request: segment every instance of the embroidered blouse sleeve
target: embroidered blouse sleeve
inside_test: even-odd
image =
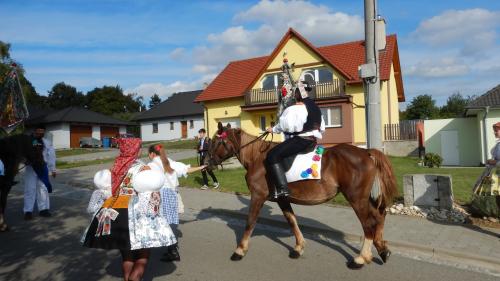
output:
[[[89,214],[93,214],[98,211],[103,204],[107,198],[105,194],[102,190],[96,190],[92,193],[87,209],[87,211]]]

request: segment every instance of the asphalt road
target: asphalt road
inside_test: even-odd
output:
[[[180,229],[181,262],[171,263],[160,263],[161,249],[154,250],[145,280],[215,280],[219,281],[232,280],[360,280],[416,280],[420,281],[435,280],[498,280],[498,277],[460,269],[446,265],[434,264],[393,254],[388,264],[382,265],[379,259],[359,271],[352,271],[346,268],[345,263],[359,249],[359,245],[337,242],[322,236],[306,235],[307,243],[305,255],[296,261],[287,256],[294,243],[290,230],[262,225],[258,226],[251,241],[250,251],[242,261],[232,262],[229,258],[244,227],[242,220],[226,216],[216,216],[207,212],[195,213],[187,206]],[[12,228],[10,232],[0,234],[0,280],[6,281],[33,280],[120,280],[120,258],[117,251],[107,251],[83,248],[79,243],[79,239],[90,219],[84,212],[89,192],[82,189],[56,193],[52,198],[54,214],[53,218],[43,218],[37,217],[32,221],[26,222],[22,220],[21,207],[21,194],[16,190],[9,201],[8,216]]]

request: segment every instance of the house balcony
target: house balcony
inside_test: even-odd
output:
[[[331,82],[322,83],[318,83],[311,85],[312,89],[309,95],[312,99],[319,100],[332,99],[345,96],[345,81],[343,80],[336,79]],[[281,95],[281,89],[275,89],[267,90],[260,88],[256,89],[249,90],[245,95],[245,106],[270,105],[277,104],[278,100],[278,96]]]

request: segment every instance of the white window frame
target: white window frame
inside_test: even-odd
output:
[[[320,109],[326,109],[327,111],[327,116],[323,116],[325,123],[325,128],[339,128],[343,127],[343,121],[342,106],[330,106],[328,107],[323,107]],[[340,125],[331,125],[331,116],[332,108],[339,108],[340,112]]]
[[[321,67],[311,68],[307,69],[303,69],[300,77],[302,78],[300,79],[304,79],[306,73],[309,72],[313,72],[314,74],[314,81],[317,83],[319,83],[319,69],[325,69],[331,72],[332,74],[332,82],[334,79],[333,74],[335,73],[328,68],[323,66]]]
[[[260,88],[263,88],[263,83],[266,77],[271,76],[271,74],[274,78],[274,88],[277,89],[279,84],[279,73],[268,73],[270,74],[265,74],[261,80],[260,83]]]

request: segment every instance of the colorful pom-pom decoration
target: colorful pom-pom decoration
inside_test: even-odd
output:
[[[322,158],[318,155],[314,155],[313,157],[313,161],[320,161],[321,159]]]
[[[304,178],[308,178],[309,176],[309,174],[305,171],[301,173],[301,177]]]
[[[312,175],[313,177],[317,178],[319,175],[317,171],[315,170],[313,170]]]
[[[307,174],[312,174],[312,171],[314,171],[310,168],[309,168],[306,170]]]
[[[324,147],[320,146],[318,146],[316,150],[316,153],[322,155],[324,152]]]
[[[284,87],[282,87],[282,91],[281,89],[282,95],[283,97],[287,95],[287,89]]]
[[[311,166],[311,167],[313,170],[317,170],[318,169],[318,165],[315,163],[314,162]]]

